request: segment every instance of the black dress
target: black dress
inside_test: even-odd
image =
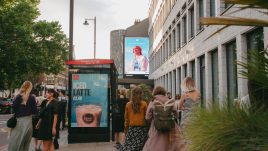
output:
[[[128,101],[128,99],[126,98],[119,98],[116,103],[114,107],[113,119],[114,121],[114,131],[117,132],[124,132],[124,118],[125,108]]]
[[[40,114],[40,107],[37,107],[37,113],[33,115],[32,120],[33,128],[33,132],[32,137],[37,138],[38,133],[38,129],[35,129],[35,127],[37,124],[39,120],[40,116],[39,112]]]
[[[58,114],[58,102],[56,100],[52,100],[49,104],[47,104],[48,100],[44,100],[41,105],[40,118],[42,119],[38,132],[38,139],[41,140],[52,140],[52,130],[54,118],[54,114]],[[56,128],[56,138],[59,138],[59,131],[57,125]]]

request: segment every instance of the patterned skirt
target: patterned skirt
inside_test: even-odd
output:
[[[119,151],[140,151],[142,150],[145,143],[148,137],[148,128],[143,126],[144,127],[138,126],[132,126],[134,127],[129,127],[128,131],[126,135],[126,139],[124,144],[119,148]]]

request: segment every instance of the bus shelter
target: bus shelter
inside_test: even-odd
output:
[[[69,67],[69,89],[68,118],[68,143],[98,142],[106,142],[110,141],[111,124],[110,119],[110,107],[112,100],[116,100],[116,85],[117,73],[114,64],[113,60],[107,59],[89,59],[85,60],[71,60],[66,63]]]

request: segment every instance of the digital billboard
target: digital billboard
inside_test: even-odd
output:
[[[71,108],[71,127],[108,127],[108,91],[108,74],[72,74],[72,80],[71,91],[72,95]]]
[[[149,39],[144,37],[126,37],[125,40],[125,44],[124,51],[125,49],[124,64],[124,73],[127,75],[144,75],[149,74],[149,62],[148,58],[149,46]]]

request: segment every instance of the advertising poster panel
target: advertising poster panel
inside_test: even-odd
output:
[[[148,58],[149,46],[149,39],[144,37],[126,37],[125,40],[125,48],[124,65],[124,72],[125,74],[136,75],[145,75],[149,74],[149,62]]]
[[[72,92],[71,111],[71,127],[108,127],[108,83],[109,81],[108,74],[94,74],[90,73],[92,74],[73,74],[72,77],[71,94]]]

